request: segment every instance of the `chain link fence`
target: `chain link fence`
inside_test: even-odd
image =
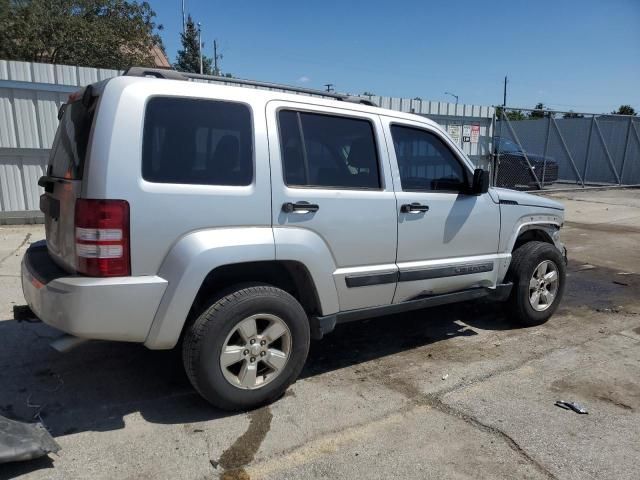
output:
[[[522,190],[553,189],[592,186],[625,185],[640,185],[640,118],[632,116],[596,114],[498,107],[496,114],[493,143],[493,181],[496,186]]]

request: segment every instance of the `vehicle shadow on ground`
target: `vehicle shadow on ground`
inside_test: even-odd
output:
[[[60,334],[41,322],[8,320],[0,323],[0,414],[22,421],[43,421],[54,437],[84,431],[106,431],[124,428],[124,416],[137,412],[149,422],[176,424],[210,420],[230,415],[211,407],[194,391],[184,373],[179,351],[150,351],[141,345],[110,342],[88,342],[65,354],[54,351],[48,344]],[[510,329],[509,323],[493,307],[474,302],[443,308],[438,308],[341,325],[323,340],[314,342],[302,376],[307,377],[459,336],[476,335],[467,325],[485,329]]]
[[[55,437],[86,431],[109,431],[124,428],[127,415],[138,414],[149,422],[163,424],[180,424],[214,420],[233,414],[214,409],[193,390],[184,373],[179,351],[150,351],[141,345],[109,342],[89,342],[65,354],[56,353],[48,344],[60,333],[40,322],[8,320],[0,322],[0,414],[13,419],[31,422],[41,420]],[[488,302],[476,301],[339,325],[335,331],[320,341],[312,342],[310,354],[301,377],[306,378],[421,347],[425,347],[454,338],[477,335],[482,330],[494,331],[521,328],[509,321],[499,306]],[[614,272],[599,268],[591,271],[571,271],[571,281],[560,311],[581,307],[597,308],[616,305],[626,297],[637,295],[640,280],[626,279],[622,286]],[[46,462],[27,462],[11,466],[18,474],[48,466]]]

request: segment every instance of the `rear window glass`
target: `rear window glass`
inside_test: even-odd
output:
[[[281,110],[279,114],[279,121],[285,182],[290,186],[334,188],[339,189],[380,189],[380,177],[375,139],[372,125],[369,120],[286,110]]]
[[[56,177],[71,179],[81,179],[86,155],[96,102],[88,108],[83,105],[81,101],[76,101],[65,106],[65,110],[56,133],[49,162],[48,175]]]
[[[244,104],[210,100],[163,97],[154,97],[147,104],[145,117],[142,160],[142,175],[145,180],[158,183],[198,184],[244,186],[249,185],[253,178],[253,146],[251,116],[249,108]]]

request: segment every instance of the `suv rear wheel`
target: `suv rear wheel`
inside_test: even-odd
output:
[[[512,259],[506,278],[513,283],[513,288],[507,303],[511,318],[521,324],[528,326],[539,325],[546,322],[553,314],[557,308],[563,295],[565,285],[566,269],[565,263],[561,254],[555,246],[545,242],[533,241],[522,245],[513,252]]]
[[[189,379],[198,392],[213,405],[226,410],[251,409],[273,401],[282,395],[290,384],[294,382],[303,367],[308,353],[310,340],[309,323],[304,309],[291,295],[280,289],[267,285],[236,287],[217,300],[190,325],[185,333],[183,347],[183,361]]]

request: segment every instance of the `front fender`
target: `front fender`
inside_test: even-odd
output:
[[[562,220],[553,215],[526,215],[517,220],[513,225],[510,233],[506,239],[503,252],[511,252],[519,236],[526,231],[534,229],[539,229],[545,231],[549,236],[551,240],[555,243],[550,228],[560,228],[562,225]]]
[[[145,346],[152,349],[169,349],[176,345],[190,309],[202,283],[209,272],[217,267],[229,264],[256,261],[275,260],[275,249],[273,233],[271,227],[238,227],[195,231],[181,238],[172,248],[161,265],[158,276],[168,281],[168,286],[163,296],[146,339]]]

